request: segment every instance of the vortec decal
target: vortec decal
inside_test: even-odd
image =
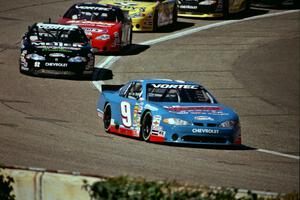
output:
[[[39,28],[47,29],[62,30],[69,30],[78,29],[78,26],[72,25],[68,25],[52,24],[48,24],[38,23],[37,26]]]
[[[81,6],[77,5],[75,6],[77,9],[88,10],[92,10],[107,11],[113,10],[115,9],[103,7],[99,7],[85,6]]]
[[[209,129],[192,129],[192,132],[195,133],[199,133],[214,134],[218,134],[219,132],[219,130]]]
[[[178,84],[180,85],[174,84],[153,84],[151,85],[155,88],[171,89],[182,89],[180,88],[187,89],[198,89],[198,85],[188,85]]]

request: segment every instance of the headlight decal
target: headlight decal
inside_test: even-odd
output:
[[[31,59],[37,61],[44,61],[45,59],[45,57],[34,53],[35,54],[27,54],[26,57],[27,59]]]
[[[95,40],[103,40],[101,41],[109,40],[110,39],[110,35],[106,34],[105,34],[95,37]]]
[[[86,62],[87,61],[85,57],[77,56],[75,57],[73,57],[69,58],[68,62],[76,62],[74,63]]]
[[[224,128],[230,128],[235,126],[238,125],[238,122],[233,120],[228,120],[226,121],[225,121],[221,123],[220,123],[219,127]]]
[[[178,118],[165,118],[164,117],[163,122],[170,125],[177,125],[182,126],[193,125],[189,122]]]

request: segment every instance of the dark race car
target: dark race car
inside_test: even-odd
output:
[[[20,73],[27,73],[35,75],[45,74],[60,75],[80,75],[86,72],[91,73],[94,68],[94,57],[90,43],[83,30],[79,27],[75,25],[63,25],[48,23],[36,23],[28,28],[28,32],[24,34],[21,44],[20,67]]]
[[[85,32],[87,36],[91,39],[91,43],[94,49],[94,52],[98,52],[102,53],[107,52],[117,52],[121,50],[125,47],[129,47],[132,42],[132,25],[131,20],[128,16],[128,12],[123,11],[119,8],[111,5],[90,3],[82,3],[80,4],[76,4],[71,7],[58,22],[61,24],[72,24],[80,26]]]
[[[232,14],[244,12],[248,12],[250,8],[250,4],[251,0],[177,0],[178,8],[178,15],[182,17],[223,17],[225,18]]]

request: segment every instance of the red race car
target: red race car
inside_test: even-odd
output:
[[[80,26],[84,30],[87,37],[91,39],[92,46],[95,53],[114,52],[119,52],[122,48],[131,46],[132,40],[132,24],[131,20],[128,16],[128,13],[124,12],[120,8],[105,4],[87,3],[74,4],[63,16],[63,18],[58,19],[58,23],[63,24],[71,24]]]

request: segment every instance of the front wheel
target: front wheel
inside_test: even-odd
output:
[[[146,112],[146,113],[143,118],[142,120],[141,131],[141,137],[143,140],[148,142],[150,138],[152,127],[152,116],[150,112]]]
[[[106,132],[109,132],[110,124],[111,126],[111,108],[109,104],[106,104],[105,108],[104,109],[103,116],[103,120],[104,128]]]

